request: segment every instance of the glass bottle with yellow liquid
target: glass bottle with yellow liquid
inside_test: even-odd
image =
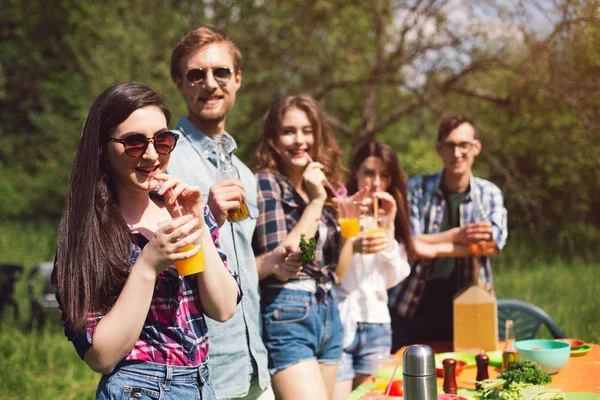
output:
[[[222,134],[216,136],[214,140],[216,145],[217,161],[218,179],[221,180],[228,178],[240,181],[240,177],[238,169],[234,165],[230,154],[227,150],[229,141],[227,137]],[[236,222],[241,221],[249,217],[249,210],[246,201],[241,202],[240,209],[235,209],[229,210],[227,220],[230,222]]]
[[[502,369],[505,369],[509,366],[519,361],[519,354],[518,350],[514,347],[515,339],[515,331],[514,324],[513,320],[507,320],[505,324],[505,346],[503,350],[502,357]]]

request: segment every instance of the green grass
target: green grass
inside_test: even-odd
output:
[[[21,313],[20,318],[15,319],[10,309],[5,310],[4,318],[0,323],[0,399],[79,399],[94,398],[99,375],[93,372],[80,360],[71,344],[63,335],[58,310],[50,310],[46,313],[48,322],[42,330],[31,330],[27,321],[29,290],[23,278],[16,287],[16,295]],[[525,244],[516,242],[511,244],[493,264],[497,296],[501,298],[512,297],[531,302],[546,310],[568,336],[579,338],[591,342],[600,343],[600,262],[560,260],[559,255],[550,256],[546,253],[541,257],[532,257],[533,251]],[[16,262],[28,269],[40,262],[53,260],[56,243],[56,225],[49,223],[33,225],[16,224],[4,225],[0,230],[0,262]]]
[[[600,343],[600,281],[600,264],[570,264],[566,262],[556,262],[548,265],[528,265],[517,268],[494,268],[494,277],[496,288],[496,294],[498,298],[515,298],[530,302],[537,305],[547,312],[567,336],[595,343]],[[539,337],[550,337],[547,331]]]

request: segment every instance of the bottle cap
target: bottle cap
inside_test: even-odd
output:
[[[407,347],[403,354],[403,374],[409,376],[423,376],[434,375],[436,374],[434,352],[428,345],[412,345]]]

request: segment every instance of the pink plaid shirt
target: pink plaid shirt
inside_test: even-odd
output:
[[[208,354],[208,332],[200,300],[199,288],[195,277],[180,277],[173,265],[158,275],[151,304],[139,338],[124,360],[129,361],[145,361],[170,365],[196,366],[205,361]],[[75,333],[65,322],[65,335],[74,345],[81,358],[92,345],[93,334],[97,325],[109,310],[88,313],[88,328],[83,332]],[[210,230],[212,238],[223,261],[226,265],[226,255],[220,251],[218,227],[208,207],[205,206],[204,218],[207,226]],[[130,265],[133,266],[148,240],[138,232],[133,232],[138,242],[131,245]],[[241,291],[238,291],[238,303],[241,298]]]

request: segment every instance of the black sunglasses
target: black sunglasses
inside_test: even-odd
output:
[[[163,155],[167,155],[172,152],[176,145],[179,135],[170,131],[156,133],[151,139],[142,134],[138,133],[130,135],[123,139],[109,138],[106,141],[120,143],[124,145],[124,150],[127,155],[134,158],[141,158],[145,153],[150,142],[152,142],[157,153]]]
[[[233,75],[235,71],[226,67],[219,67],[215,68],[211,68],[207,69],[200,68],[196,68],[188,70],[186,74],[186,78],[190,85],[193,86],[205,82],[207,77],[208,71],[212,71],[213,76],[216,82],[220,85],[224,85],[230,80]]]

